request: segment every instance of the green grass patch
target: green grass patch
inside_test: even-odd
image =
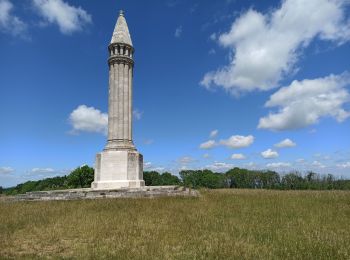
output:
[[[350,259],[350,191],[293,191],[224,189],[222,190],[202,190],[200,198],[183,198],[179,197],[150,199],[114,199],[70,201],[32,202],[0,202],[0,258],[73,258],[90,259],[103,258],[126,259],[298,259]]]

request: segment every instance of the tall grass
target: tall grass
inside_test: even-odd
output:
[[[262,190],[210,190],[201,192],[202,196],[198,198],[116,199],[44,202],[20,202],[16,203],[0,202],[0,258],[35,258],[39,257],[95,259],[100,258],[129,259],[279,259],[350,259],[350,192],[342,191],[284,191]]]

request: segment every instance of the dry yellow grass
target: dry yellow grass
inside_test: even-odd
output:
[[[202,196],[198,198],[117,199],[45,202],[22,202],[14,203],[0,202],[0,258],[37,258],[126,259],[288,259],[350,259],[350,192],[334,191],[278,191],[256,190],[211,190],[202,192]]]

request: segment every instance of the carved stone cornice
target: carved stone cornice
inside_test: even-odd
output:
[[[121,63],[128,64],[133,66],[134,64],[134,60],[127,56],[115,55],[113,55],[109,57],[108,62],[109,65],[117,63]]]

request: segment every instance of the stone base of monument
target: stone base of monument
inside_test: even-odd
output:
[[[132,188],[140,188],[145,186],[143,179],[143,155],[134,150],[106,150],[96,155],[95,168],[95,179],[91,186],[91,188],[98,190],[107,189]]]
[[[24,194],[13,196],[3,197],[4,200],[9,201],[41,201],[64,200],[98,199],[107,198],[149,198],[164,197],[183,196],[196,197],[199,195],[198,191],[190,189],[184,187],[174,186],[145,186],[145,187],[134,189],[131,188],[125,189],[97,190],[88,188],[82,189],[60,190],[46,191],[28,192]]]

